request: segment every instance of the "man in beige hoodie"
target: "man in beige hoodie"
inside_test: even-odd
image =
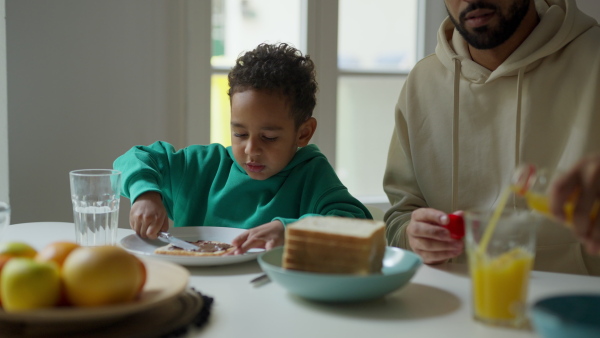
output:
[[[577,9],[574,0],[444,0],[450,16],[440,25],[436,52],[420,61],[411,72],[401,92],[396,108],[396,124],[390,147],[383,185],[393,207],[386,213],[388,242],[393,245],[414,250],[429,264],[451,261],[464,262],[464,244],[450,237],[448,231],[440,226],[447,223],[447,213],[476,208],[495,208],[502,190],[508,186],[513,169],[521,163],[532,163],[539,167],[566,171],[587,155],[600,152],[600,30],[597,22]],[[535,270],[600,275],[600,256],[588,254],[572,231],[556,222],[546,221],[538,227]]]

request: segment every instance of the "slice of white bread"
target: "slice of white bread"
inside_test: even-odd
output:
[[[315,272],[344,274],[368,274],[380,272],[386,245],[385,234],[385,223],[380,221],[326,216],[319,217],[307,217],[288,226],[286,232],[282,267],[289,269]]]

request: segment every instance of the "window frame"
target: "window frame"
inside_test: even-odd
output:
[[[403,77],[408,73],[366,72],[340,70],[337,65],[338,19],[339,0],[303,0],[302,20],[306,54],[310,55],[318,67],[319,90],[314,115],[318,122],[318,127],[312,140],[327,157],[334,168],[336,163],[336,136],[338,79],[343,76],[380,76]],[[186,0],[183,10],[185,39],[185,46],[183,66],[185,70],[183,98],[186,112],[182,127],[187,144],[206,144],[210,142],[211,77],[215,74],[227,74],[228,69],[211,67],[211,47],[211,31],[212,1]],[[445,5],[438,0],[418,0],[417,41],[417,60],[434,52],[437,41],[437,31],[441,22],[446,16]],[[390,108],[391,115],[394,108]]]

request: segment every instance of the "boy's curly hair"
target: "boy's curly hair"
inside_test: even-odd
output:
[[[315,65],[308,55],[303,56],[299,50],[285,43],[273,44],[262,43],[254,49],[239,56],[235,65],[228,74],[229,88],[228,94],[231,100],[233,94],[252,89],[280,92],[290,100],[292,117],[294,118],[296,129],[311,116],[316,103],[317,83],[315,77]]]

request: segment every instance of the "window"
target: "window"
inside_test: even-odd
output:
[[[364,202],[383,203],[387,200],[383,192],[382,181],[387,157],[387,153],[394,122],[394,107],[406,75],[415,64],[417,57],[417,1],[375,0],[368,1],[354,0],[339,0],[338,49],[338,65],[336,143],[336,172],[352,194],[360,198]]]
[[[285,42],[305,51],[302,41],[301,27],[302,5],[302,0],[213,0],[212,17],[212,51],[211,64],[213,71],[211,82],[211,118],[210,139],[211,143],[220,143],[226,146],[231,145],[230,134],[230,109],[229,105],[227,73],[242,52],[254,49],[260,43],[270,43]]]
[[[230,145],[227,73],[240,53],[253,48],[261,42],[288,42],[312,57],[316,64],[319,87],[315,116],[318,121],[318,127],[313,140],[326,155],[351,193],[366,203],[386,203],[382,181],[394,119],[394,107],[405,77],[416,61],[435,46],[435,32],[445,14],[443,3],[429,4],[416,0],[336,0],[213,0],[210,5],[189,2],[188,27],[191,50],[200,49],[209,34],[212,47],[210,65],[200,65],[210,71],[193,73],[187,86],[201,90],[204,79],[203,74],[210,74],[210,137],[207,137],[206,119],[197,116],[207,104],[198,99],[188,107],[188,121],[194,122],[188,128],[189,135],[201,131],[199,138],[188,135],[188,140],[194,140],[198,143],[215,142]],[[210,6],[212,26],[210,32],[193,13],[206,16],[201,9],[193,6]],[[188,60],[188,67],[199,67]]]

